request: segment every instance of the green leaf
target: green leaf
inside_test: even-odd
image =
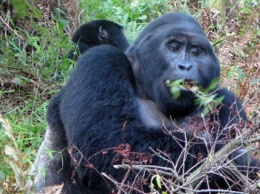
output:
[[[166,83],[169,87],[174,87],[175,86],[180,87],[181,83],[182,85],[184,81],[184,79],[177,79],[179,80],[175,80],[173,81],[167,80]]]
[[[250,87],[251,86],[255,84],[260,83],[260,78],[256,79],[250,83]]]
[[[62,10],[60,8],[56,8],[56,11],[65,15],[67,14]]]
[[[172,93],[173,97],[175,100],[179,98],[181,94],[181,90],[180,92],[181,88],[179,87],[171,87],[170,92]]]
[[[161,178],[158,174],[156,177],[156,181],[158,188],[162,189],[160,188],[162,188],[161,182]]]
[[[207,115],[209,112],[209,110],[207,106],[203,109],[202,113],[203,115]]]
[[[35,18],[41,19],[42,17],[41,11],[35,6],[31,5],[27,0],[11,0],[10,2],[18,17],[20,18],[24,18],[24,17],[33,15],[34,19]]]
[[[222,102],[225,97],[226,96],[222,96],[220,97],[215,99],[214,102],[214,106],[216,107]]]
[[[147,19],[147,15],[143,15],[137,18],[140,20],[146,20]]]
[[[67,20],[61,19],[57,21],[61,24],[62,28],[69,25],[69,22]]]
[[[209,162],[211,162],[213,161],[213,156],[211,154],[208,156]]]
[[[217,88],[217,87],[219,83],[220,79],[221,78],[217,77],[213,79],[210,84],[208,88],[200,90],[204,93],[210,93],[208,92],[212,91]]]

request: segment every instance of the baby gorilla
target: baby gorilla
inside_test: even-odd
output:
[[[136,172],[132,172],[125,177],[125,170],[112,168],[115,163],[128,162],[133,163],[142,161],[143,156],[149,155],[147,160],[148,164],[177,169],[179,175],[187,175],[196,169],[211,153],[220,150],[230,139],[228,128],[248,119],[239,101],[231,91],[217,87],[211,90],[219,97],[225,97],[215,112],[211,112],[205,119],[201,117],[202,111],[195,102],[196,96],[190,90],[180,89],[180,98],[173,98],[166,80],[172,81],[183,79],[188,82],[196,83],[200,88],[208,88],[214,79],[220,76],[220,65],[211,45],[198,22],[190,16],[182,13],[170,13],[157,18],[146,27],[131,47],[125,53],[114,47],[107,45],[98,46],[84,53],[78,62],[68,82],[50,102],[47,112],[47,121],[48,127],[45,139],[39,151],[36,163],[39,172],[36,187],[37,192],[44,187],[63,183],[63,193],[109,193],[116,187],[101,175],[102,171],[118,182],[130,183],[129,187],[124,188],[126,193],[140,193],[139,191],[131,190],[133,181],[142,179],[136,179]],[[233,191],[242,190],[240,183],[209,172],[202,183],[195,189],[202,190],[206,193],[217,193],[217,189]],[[256,161],[246,154],[238,157],[245,150],[238,150],[233,156],[238,165],[256,167]],[[196,130],[191,121],[196,116],[201,123]],[[208,138],[204,138],[204,134],[200,135],[192,132],[199,129],[203,132],[207,131]],[[45,147],[55,151],[53,159],[50,159]],[[137,189],[149,192],[147,183]],[[255,178],[257,169],[249,173],[250,178]],[[41,172],[43,167],[45,171],[44,177]],[[210,128],[206,127],[206,118]],[[185,185],[181,185],[181,189],[186,189]],[[157,151],[161,154],[155,154],[152,150]],[[216,191],[210,192],[209,188]],[[148,177],[147,172],[144,177]]]
[[[76,30],[72,37],[72,42],[79,48],[71,51],[68,57],[73,60],[77,60],[77,58],[90,48],[98,45],[107,44],[111,45],[118,48],[119,50],[124,51],[129,47],[129,44],[126,37],[125,36],[124,32],[123,27],[116,23],[111,21],[105,20],[96,20],[89,22],[82,25]]]

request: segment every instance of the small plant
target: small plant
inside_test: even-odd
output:
[[[157,191],[156,187],[159,189],[157,190],[162,190],[162,177],[158,174],[154,175],[153,175],[150,182],[150,186],[152,191],[156,193],[158,193],[167,194],[167,193],[166,191],[162,191],[162,192]]]
[[[166,84],[170,87],[170,90],[175,100],[179,98],[181,94],[181,90],[188,90],[195,94],[197,98],[195,99],[195,103],[198,107],[198,109],[203,109],[202,111],[203,115],[206,115],[221,103],[224,98],[224,96],[216,98],[217,94],[215,94],[213,90],[217,87],[219,82],[219,78],[214,78],[208,88],[203,88],[199,86],[198,85],[195,81],[189,81],[182,79],[175,80],[173,81],[167,80]]]

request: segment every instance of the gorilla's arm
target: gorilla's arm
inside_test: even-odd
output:
[[[221,106],[219,116],[220,114],[220,118],[219,119],[221,123],[221,126],[224,127],[227,125],[230,125],[238,122],[244,120],[242,121],[247,121],[247,117],[245,112],[240,101],[233,93],[226,89],[220,89],[217,94],[217,98],[223,96],[224,96],[224,98],[222,102],[223,106]]]
[[[228,132],[224,132],[224,134],[229,134],[230,137],[230,129],[229,127],[235,124],[238,124],[239,122],[248,121],[246,114],[244,110],[240,101],[233,93],[226,89],[219,89],[217,98],[218,97],[224,96],[225,98],[223,99],[219,114],[219,120],[222,127],[224,129]],[[230,157],[235,163],[239,170],[241,172],[246,175],[247,175],[253,180],[257,178],[258,178],[257,172],[259,171],[260,167],[260,161],[252,156],[249,149],[242,146],[242,148],[237,149],[233,151]],[[221,147],[217,148],[217,150],[221,148],[223,145],[221,145]]]

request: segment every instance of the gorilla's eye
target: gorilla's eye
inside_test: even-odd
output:
[[[176,51],[180,50],[181,45],[180,42],[176,41],[174,41],[170,43],[169,46],[170,50],[174,52],[178,52]]]
[[[204,49],[199,47],[192,47],[190,51],[190,54],[193,56],[198,56],[204,52]]]

